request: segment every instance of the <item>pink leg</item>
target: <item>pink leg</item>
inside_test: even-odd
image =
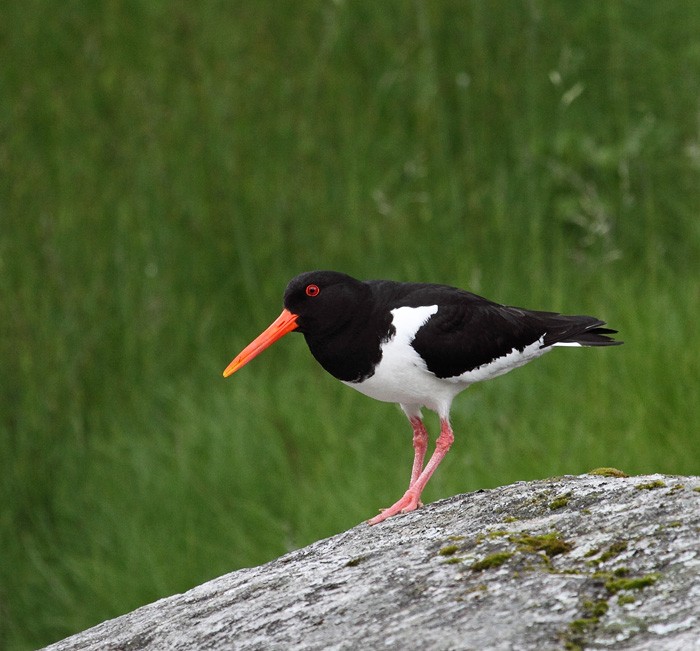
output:
[[[367,522],[371,525],[376,524],[398,513],[413,511],[419,506],[421,494],[430,478],[452,445],[454,438],[449,422],[445,419],[441,419],[441,431],[436,443],[436,448],[427,465],[399,501]]]
[[[414,458],[410,483],[408,488],[412,487],[422,472],[424,459],[427,448],[428,434],[421,418],[419,417],[412,417],[409,419],[413,430],[413,436]]]

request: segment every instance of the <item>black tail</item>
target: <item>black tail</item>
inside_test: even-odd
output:
[[[568,344],[586,346],[602,346],[619,345],[624,342],[613,339],[610,335],[617,334],[616,330],[604,327],[605,322],[593,317],[580,315],[576,316],[552,315],[545,319],[544,327],[546,331],[542,348],[558,344],[563,345]]]
[[[578,343],[585,346],[599,346],[620,345],[625,342],[616,340],[609,336],[617,333],[618,331],[613,329],[601,327],[595,327],[575,336],[562,340],[562,343]]]

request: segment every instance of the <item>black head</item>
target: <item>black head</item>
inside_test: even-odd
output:
[[[345,274],[329,271],[316,271],[302,274],[293,279],[286,289],[284,299],[285,308],[276,320],[246,347],[226,368],[223,375],[227,377],[245,365],[273,343],[289,332],[298,331],[303,333],[313,354],[322,363],[323,352],[319,352],[319,346],[333,338],[333,333],[340,329],[352,319],[363,320],[371,309],[369,299],[370,289],[368,285]],[[344,349],[346,344],[342,343],[336,349]],[[328,362],[323,366],[329,370]],[[332,370],[336,377],[342,377]]]
[[[356,315],[369,296],[369,289],[366,284],[343,273],[332,271],[312,271],[300,274],[290,281],[284,295],[284,307],[297,316],[298,331],[307,334],[321,334],[337,329]]]

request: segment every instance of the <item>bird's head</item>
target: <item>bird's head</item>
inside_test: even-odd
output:
[[[357,312],[358,307],[367,295],[367,288],[365,284],[343,273],[332,271],[313,271],[300,274],[290,281],[284,295],[284,305],[286,310],[297,316],[296,322],[298,331],[307,334],[322,334],[327,331],[331,331],[343,324]]]
[[[223,372],[224,377],[231,375],[276,341],[289,332],[296,330],[307,335],[320,335],[335,330],[357,314],[358,306],[362,304],[368,293],[367,285],[343,273],[332,271],[312,271],[300,274],[290,281],[284,295],[284,309],[278,318],[237,356]]]

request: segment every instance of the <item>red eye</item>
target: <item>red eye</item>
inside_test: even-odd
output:
[[[308,296],[313,297],[317,296],[320,292],[320,288],[316,285],[314,284],[310,284],[305,288],[305,292]]]

